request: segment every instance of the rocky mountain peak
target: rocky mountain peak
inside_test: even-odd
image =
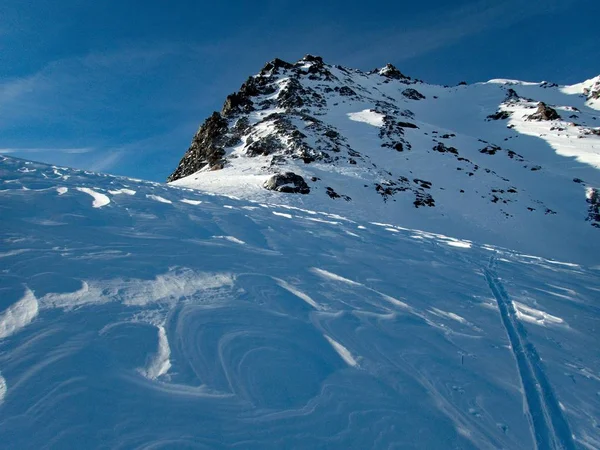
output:
[[[375,70],[376,72],[385,77],[396,80],[410,80],[410,78],[403,74],[392,64],[388,63],[383,68],[379,70]]]
[[[307,55],[294,63],[275,58],[227,97],[221,111],[213,113],[196,132],[189,148],[167,181],[258,200],[268,195],[286,196],[286,201],[302,197],[302,202],[327,202],[325,207],[358,211],[374,211],[387,217],[415,220],[432,217],[440,223],[461,218],[467,210],[476,230],[496,229],[496,225],[524,216],[536,222],[537,226],[548,226],[541,217],[559,216],[558,225],[563,210],[548,192],[540,189],[546,173],[562,173],[566,166],[555,152],[555,148],[578,158],[578,175],[564,172],[562,189],[579,204],[581,220],[596,223],[597,214],[589,214],[589,202],[583,189],[600,187],[596,168],[600,166],[596,155],[600,141],[599,114],[593,110],[595,79],[569,88],[550,83],[527,83],[511,80],[493,80],[487,83],[452,86],[431,85],[404,75],[391,64],[369,72],[326,64],[320,56]],[[563,123],[563,116],[574,121]]]

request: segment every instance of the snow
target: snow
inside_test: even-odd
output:
[[[334,349],[340,356],[349,366],[356,367],[358,364],[347,348],[327,335],[324,336]]]
[[[38,314],[38,302],[32,291],[28,289],[23,297],[0,314],[0,339],[10,336],[32,322]]]
[[[366,123],[373,126],[380,127],[384,124],[383,120],[384,116],[383,115],[369,109],[364,110],[359,112],[348,113],[348,118],[353,121]]]
[[[109,193],[113,195],[116,195],[123,194],[131,196],[136,194],[136,191],[130,189],[124,188],[122,189],[112,190],[108,190]]]
[[[600,440],[596,417],[600,417],[600,361],[596,339],[600,285],[598,253],[590,254],[591,264],[570,260],[554,260],[450,234],[427,231],[373,216],[366,221],[328,209],[266,201],[261,204],[167,186],[66,169],[59,177],[50,167],[7,157],[0,162],[0,196],[2,207],[0,245],[0,436],[10,436],[10,448],[98,448],[129,447],[350,448],[595,448]],[[109,208],[94,209],[78,195],[56,195],[59,186],[105,192],[131,188],[137,194],[113,198]],[[539,243],[550,245],[542,227],[537,230]],[[585,189],[578,185],[580,199],[585,203]],[[202,207],[181,201],[193,197]]]
[[[311,297],[295,288],[283,280],[275,278],[276,281],[281,287],[290,292],[308,304],[312,307],[317,310],[322,309],[320,305],[315,301]]]
[[[108,205],[110,201],[109,197],[104,194],[100,193],[89,188],[81,187],[76,187],[76,189],[89,195],[93,198],[92,206],[95,208],[99,208]]]
[[[317,268],[312,268],[312,271],[325,279],[342,282],[350,285],[354,285],[356,286],[361,284],[330,272],[323,269]]]
[[[159,196],[151,194],[147,194],[146,197],[155,201],[168,204],[172,204],[172,201],[164,198],[164,197]]]
[[[196,206],[202,204],[202,201],[197,200],[185,199],[185,198],[180,200],[181,202]]]
[[[277,216],[284,217],[290,219],[294,218],[293,217],[291,214],[278,212],[279,211],[272,211],[273,214]]]
[[[537,309],[529,307],[521,303],[517,302],[513,302],[517,313],[517,317],[522,320],[535,324],[543,326],[547,324],[552,325],[560,324],[564,324],[563,319],[546,313]]]
[[[147,368],[140,369],[141,374],[151,380],[154,380],[167,373],[171,366],[169,358],[171,353],[166,333],[164,326],[158,326],[158,347],[155,355],[151,359]]]

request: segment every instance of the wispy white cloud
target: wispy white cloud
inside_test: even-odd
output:
[[[54,153],[77,154],[83,154],[93,152],[95,149],[91,147],[81,147],[79,148],[0,148],[0,154],[21,154],[44,153]]]
[[[399,62],[450,46],[464,39],[486,32],[495,33],[504,28],[540,15],[556,12],[572,6],[577,0],[534,0],[526,2],[519,0],[508,0],[493,2],[486,0],[479,0],[478,2],[470,3],[458,8],[445,6],[437,10],[428,10],[426,16],[415,17],[410,26],[391,31],[384,29],[373,32],[368,36],[362,35],[352,50],[345,50],[346,59],[359,66],[372,59],[379,54],[382,62],[387,62],[390,57]]]
[[[100,155],[91,162],[89,164],[89,169],[93,171],[101,172],[105,171],[109,171],[115,167],[119,161],[123,158],[125,154],[125,150],[120,150],[116,151],[112,151],[106,152]]]

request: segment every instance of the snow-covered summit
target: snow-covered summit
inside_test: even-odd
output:
[[[583,260],[592,248],[599,251],[600,218],[587,193],[600,187],[600,107],[596,100],[598,78],[573,86],[499,79],[469,85],[462,83],[453,87],[431,85],[405,75],[392,64],[367,72],[326,64],[321,57],[308,55],[293,64],[275,58],[226,99],[223,109],[209,117],[196,133],[190,147],[168,181],[178,185],[259,201],[278,201],[363,218],[375,218],[412,227],[480,240],[558,258]],[[539,243],[540,229],[553,246]]]

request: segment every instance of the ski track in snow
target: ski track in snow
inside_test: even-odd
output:
[[[109,204],[110,202],[109,197],[104,194],[100,193],[89,188],[85,188],[77,187],[76,189],[89,195],[93,198],[92,206],[95,208],[100,208]]]
[[[569,425],[562,413],[560,404],[556,398],[554,391],[545,373],[542,362],[535,348],[527,339],[527,333],[519,322],[517,312],[513,303],[507,294],[495,271],[496,259],[492,256],[485,271],[485,276],[490,289],[496,299],[500,313],[517,365],[532,426],[532,432],[538,449],[575,449]]]

